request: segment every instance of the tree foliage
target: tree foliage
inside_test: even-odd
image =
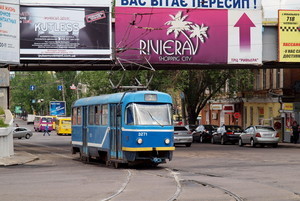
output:
[[[210,99],[223,95],[229,97],[233,96],[236,92],[241,91],[248,89],[252,86],[253,80],[252,74],[250,70],[238,69],[236,70],[227,69],[223,70],[198,70],[176,71],[176,78],[177,88],[185,94],[184,99],[188,116],[189,123],[191,124],[195,123],[200,112],[204,107]],[[226,85],[228,90],[224,95],[224,89]]]
[[[70,107],[72,103],[76,98],[76,93],[69,88],[71,82],[77,84],[75,79],[76,75],[76,72],[58,72],[58,73],[42,71],[35,71],[31,72],[15,72],[15,76],[11,80],[10,86],[11,98],[10,103],[11,110],[14,111],[15,106],[21,106],[23,111],[26,111],[26,113],[34,113],[38,114],[43,115],[49,114],[49,105],[50,101],[63,101],[63,96],[62,91],[57,90],[58,85],[63,85],[66,104],[67,106],[67,115],[70,115]],[[30,90],[30,86],[35,86],[35,90]]]
[[[122,86],[132,86],[145,85],[150,82],[148,89],[152,90],[156,90],[169,93],[173,96],[174,101],[178,105],[177,99],[179,93],[183,93],[185,105],[190,123],[195,123],[200,112],[210,99],[223,95],[229,96],[233,96],[236,92],[246,90],[252,86],[253,78],[251,70],[243,69],[234,70],[228,69],[222,70],[202,70],[152,71],[147,70],[131,71],[103,71],[61,72],[47,72],[43,71],[37,72],[16,72],[14,77],[11,81],[11,108],[13,112],[15,106],[22,106],[29,114],[35,111],[39,114],[48,114],[49,101],[59,101],[63,100],[63,92],[65,100],[67,104],[67,115],[70,115],[72,103],[79,97],[88,96],[92,96],[128,90],[126,89],[113,89],[111,82],[114,85],[120,84]],[[63,85],[64,91],[57,91],[57,85]],[[78,90],[71,90],[70,87],[73,84],[78,87]],[[87,87],[87,93],[81,92],[83,85]],[[33,90],[28,89],[31,85],[35,85],[37,89]],[[42,98],[45,102],[36,102]],[[226,85],[227,90],[225,95],[224,89]]]

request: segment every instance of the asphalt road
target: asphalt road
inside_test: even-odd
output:
[[[236,145],[226,145],[193,143],[191,147],[178,146],[175,150],[173,160],[156,168],[141,168],[135,167],[115,169],[95,161],[88,164],[79,160],[79,155],[71,155],[70,136],[58,136],[53,131],[50,136],[44,136],[40,133],[35,132],[33,137],[28,140],[22,139],[15,139],[15,151],[25,151],[38,156],[40,159],[23,165],[4,167],[0,167],[0,201],[7,201],[89,201],[102,201],[106,200],[119,201],[167,201],[171,200],[188,201],[229,201],[233,200],[256,201],[285,201],[300,200],[300,146],[290,146],[282,144],[277,148],[263,147],[265,148],[240,147]],[[26,126],[23,121],[19,120],[17,124]]]

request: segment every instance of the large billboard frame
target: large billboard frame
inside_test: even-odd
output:
[[[278,61],[281,62],[300,62],[300,27],[299,23],[300,19],[300,10],[278,10]]]
[[[147,63],[144,61],[148,61],[153,65],[181,64],[202,65],[226,65],[230,64],[245,65],[262,65],[262,10],[259,2],[254,6],[249,4],[246,9],[243,5],[236,9],[224,9],[224,5],[216,7],[217,4],[204,6],[191,9],[196,0],[188,0],[175,6],[173,5],[154,5],[150,2],[161,2],[148,0],[140,1],[118,0],[115,7],[116,19],[116,37],[117,51],[116,56],[123,61],[134,61],[137,63]],[[143,6],[135,5],[141,2],[145,3]]]
[[[21,37],[20,52],[22,61],[48,61],[52,62],[59,61],[61,62],[73,60],[87,61],[92,60],[95,62],[108,61],[112,60],[112,26],[111,11],[112,7],[111,2],[107,1],[98,3],[85,3],[80,0],[76,0],[72,3],[63,5],[57,2],[52,4],[48,1],[43,0],[37,4],[34,4],[35,1],[23,0],[20,7],[20,33]]]
[[[0,0],[0,63],[7,64],[19,64],[20,62],[20,47],[19,20],[19,0]]]

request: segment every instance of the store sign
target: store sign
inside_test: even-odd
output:
[[[284,111],[293,111],[294,109],[294,107],[293,103],[283,103],[283,105],[282,106]]]
[[[234,112],[234,105],[230,104],[231,105],[223,105],[223,111],[226,112]]]
[[[98,7],[67,7],[57,6],[53,7],[37,6],[20,6],[20,48],[21,60],[110,60],[112,56],[111,45],[111,9],[110,4],[105,7],[96,6]]]
[[[211,104],[210,107],[211,110],[222,110],[222,104]]]
[[[19,33],[19,1],[13,0],[0,0],[0,63],[11,64],[17,64],[20,62],[19,51],[20,46],[19,45],[20,36]]]
[[[278,30],[279,38],[279,59],[278,57],[279,62],[300,62],[300,27],[299,23],[300,19],[300,10],[279,10],[278,14],[279,22]]]
[[[122,59],[131,60],[145,63],[148,59],[151,63],[162,64],[262,64],[262,13],[259,6],[259,0],[256,5],[251,5],[249,0],[246,6],[240,6],[247,1],[237,1],[240,7],[226,8],[224,1],[223,2],[224,9],[215,9],[215,4],[218,5],[217,1],[204,1],[201,7],[195,6],[199,2],[194,0],[180,1],[157,1],[157,5],[152,5],[155,1],[140,1],[118,0],[115,8],[116,18],[116,32],[117,56]],[[229,4],[233,1],[225,1]],[[207,6],[202,6],[209,2]]]

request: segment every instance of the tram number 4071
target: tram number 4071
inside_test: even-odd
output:
[[[145,137],[149,134],[146,132],[140,132],[139,131],[138,136],[143,137]]]

